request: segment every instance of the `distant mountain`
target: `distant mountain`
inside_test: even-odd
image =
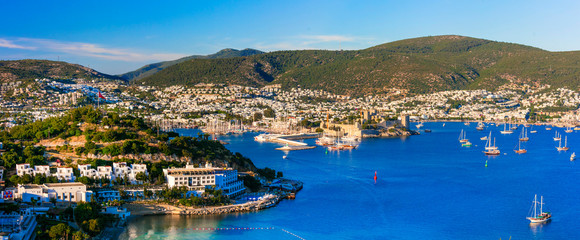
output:
[[[101,73],[93,69],[76,64],[73,64],[59,61],[37,60],[25,59],[27,60],[0,61],[0,83],[21,80],[41,78],[66,79],[79,78],[91,79],[95,78],[118,79],[122,78]]]
[[[195,59],[209,59],[228,58],[248,56],[265,53],[259,50],[251,49],[247,49],[239,50],[228,48],[220,51],[214,54],[208,55],[194,55],[178,59],[177,60],[160,62],[146,65],[134,71],[133,71],[118,75],[120,77],[127,80],[136,80],[141,79],[145,77],[150,76],[168,67],[188,60]]]
[[[580,52],[551,52],[528,46],[453,35],[444,35],[409,39],[387,43],[362,50],[346,51],[307,50],[293,51],[281,51],[249,56],[224,59],[191,59],[169,67],[151,76],[143,78],[139,83],[162,86],[181,84],[192,86],[200,82],[234,84],[259,87],[270,84],[280,84],[285,88],[300,86],[304,88],[321,89],[340,94],[357,95],[371,93],[382,93],[391,88],[407,89],[413,93],[432,92],[444,90],[481,88],[493,89],[507,82],[535,84],[539,83],[578,88],[580,83]]]

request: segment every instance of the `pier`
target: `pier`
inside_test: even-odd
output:
[[[295,150],[299,150],[312,149],[317,147],[315,146],[309,146],[307,143],[295,141],[293,140],[302,139],[314,138],[318,137],[318,134],[305,134],[283,135],[274,135],[264,134],[256,137],[256,141],[263,141],[277,143],[286,145],[275,149],[277,150],[290,151]]]

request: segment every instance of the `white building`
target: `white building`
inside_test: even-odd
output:
[[[28,163],[23,163],[25,164],[17,164],[16,167],[17,175],[20,176],[26,175],[26,174],[30,175],[34,175],[34,169],[32,169]]]
[[[22,176],[26,174],[29,175],[35,176],[37,174],[43,174],[46,176],[51,176],[50,171],[50,167],[47,165],[38,165],[33,168],[31,168],[30,164],[26,163],[22,164],[17,164],[16,166],[17,174],[18,176]]]
[[[34,167],[34,175],[39,174],[44,174],[46,176],[51,176],[50,169],[51,168],[47,165],[38,165]]]
[[[124,162],[117,162],[113,163],[113,170],[114,178],[120,178],[129,177],[129,176],[131,173],[131,168]]]
[[[57,169],[56,176],[60,181],[72,182],[75,178],[73,169],[70,167],[61,167]]]
[[[97,169],[97,174],[98,178],[106,178],[110,180],[112,180],[114,175],[113,174],[113,170],[111,166],[98,166]]]
[[[138,173],[144,173],[147,177],[148,175],[148,173],[147,168],[145,164],[132,164],[131,167],[131,173],[129,177],[129,180],[133,183],[131,184],[135,184],[137,183],[142,184],[142,182],[141,181],[137,181],[136,178]]]
[[[55,199],[59,202],[77,202],[91,200],[87,198],[87,194],[86,185],[80,183],[72,182],[70,183],[46,183],[42,185],[32,184],[23,184],[18,185],[18,191],[16,194],[16,198],[21,198],[23,202],[30,202],[34,199],[40,202],[50,202],[50,199]]]
[[[229,197],[235,197],[242,193],[245,189],[242,181],[237,179],[237,171],[230,168],[225,169],[223,168],[213,168],[210,164],[206,164],[206,166],[202,168],[196,168],[192,165],[188,165],[184,168],[172,168],[163,170],[169,188],[178,187],[186,187],[191,191],[197,191],[200,195],[208,187],[214,186],[218,189],[223,190],[223,194]]]
[[[147,168],[145,164],[132,164],[130,168],[125,162],[116,162],[118,163],[113,163],[113,173],[115,178],[127,178],[128,181],[132,184],[136,184],[140,183],[140,182],[136,180],[136,175],[141,172],[145,173],[146,177],[148,174]]]
[[[243,183],[243,180],[239,180],[238,177],[237,170],[229,169],[222,169],[216,170],[215,179],[215,184],[217,189],[221,189],[223,192],[223,194],[231,198],[236,197],[240,195],[245,191],[245,187]]]
[[[78,167],[80,174],[81,177],[97,178],[98,177],[97,170],[93,169],[92,169],[90,164],[81,164],[83,165],[78,165]]]

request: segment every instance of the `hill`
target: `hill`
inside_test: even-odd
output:
[[[280,84],[285,88],[301,86],[305,88],[325,90],[339,94],[355,95],[384,92],[391,88],[400,88],[419,93],[446,90],[480,88],[493,89],[508,82],[535,84],[539,83],[578,88],[580,52],[551,52],[528,46],[453,35],[446,35],[409,39],[387,43],[362,50],[346,51],[307,50],[293,51],[281,51],[249,56],[224,59],[191,59],[169,67],[140,81],[147,85],[166,86],[180,84],[191,86],[201,82],[236,84],[259,87],[270,84]]]
[[[229,49],[224,49],[214,54],[208,55],[194,55],[178,59],[177,60],[160,62],[146,65],[134,71],[133,71],[118,75],[120,77],[127,80],[138,80],[148,76],[150,76],[168,67],[188,60],[195,59],[209,59],[228,58],[248,56],[259,54],[262,54],[263,52],[258,50],[252,49],[247,49],[239,50],[233,49],[227,48]]]
[[[27,60],[4,61],[0,61],[0,83],[16,81],[17,80],[22,80],[40,78],[65,79],[80,78],[91,79],[96,78],[117,79],[121,78],[101,73],[93,69],[76,64],[72,64],[60,61],[38,60],[25,59]]]

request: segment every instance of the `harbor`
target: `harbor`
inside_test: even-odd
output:
[[[424,128],[432,129],[432,133],[402,138],[364,138],[356,151],[328,151],[321,147],[312,150],[291,152],[287,159],[282,159],[280,152],[272,148],[273,143],[264,144],[254,141],[255,133],[220,136],[220,140],[229,142],[228,150],[249,156],[259,168],[267,166],[283,171],[284,175],[304,182],[304,187],[297,195],[296,200],[282,201],[275,207],[262,211],[222,215],[192,216],[170,215],[142,217],[128,223],[126,237],[157,239],[162,238],[195,239],[211,237],[218,240],[239,239],[296,239],[273,231],[213,231],[211,236],[191,228],[270,227],[287,230],[306,239],[354,239],[364,236],[369,239],[510,239],[580,239],[580,232],[575,231],[576,217],[580,212],[576,206],[580,193],[576,190],[579,170],[576,161],[570,161],[570,157],[580,142],[579,132],[566,133],[557,126],[548,131],[544,127],[534,128],[538,133],[528,133],[529,140],[526,144],[527,154],[517,154],[513,150],[520,137],[521,125],[517,133],[502,135],[503,126],[487,124],[485,131],[476,131],[476,123],[469,126],[460,123],[424,122]],[[545,211],[554,214],[550,223],[531,225],[527,218],[535,194],[543,197]],[[482,153],[487,142],[479,139],[489,135],[490,130],[496,146],[502,153],[498,156],[487,156]],[[552,139],[556,130],[562,133],[562,146],[567,134],[569,151],[556,151],[557,142]],[[457,140],[462,128],[473,144],[471,148],[461,147]],[[480,221],[491,214],[502,221]],[[315,139],[304,139],[305,144],[314,145]],[[490,213],[490,208],[502,209]],[[537,176],[550,175],[545,179]],[[373,179],[376,171],[377,183]]]

